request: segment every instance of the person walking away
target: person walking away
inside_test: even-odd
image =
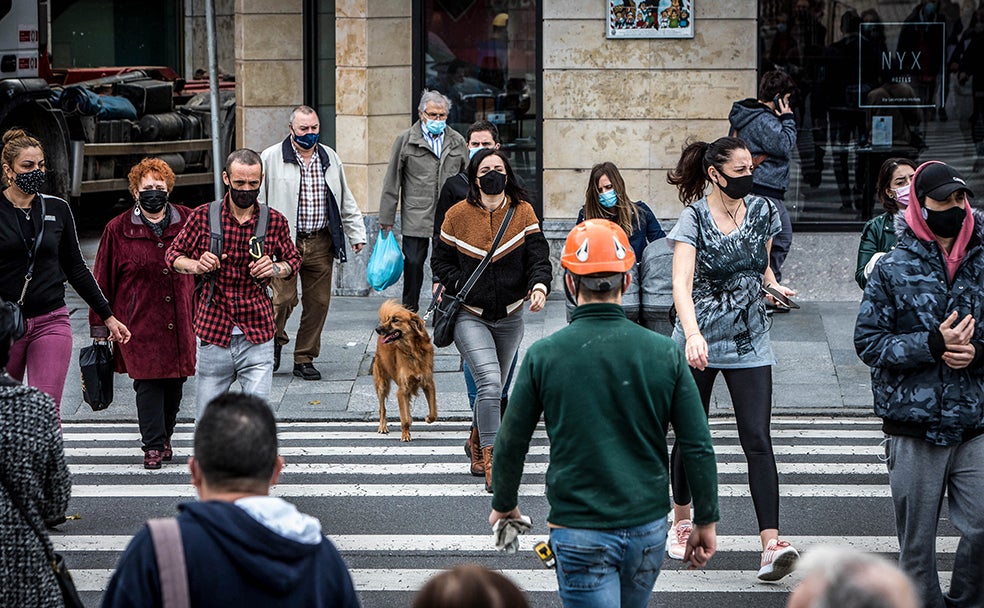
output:
[[[508,409],[495,442],[492,510],[488,523],[519,518],[518,491],[531,439],[542,416],[551,445],[546,480],[550,544],[555,555],[560,597],[565,607],[647,607],[661,567],[670,509],[667,432],[672,423],[677,447],[691,475],[696,508],[695,523],[683,555],[692,568],[703,567],[715,553],[718,512],[716,461],[706,418],[702,412],[697,387],[679,348],[669,339],[627,320],[620,299],[628,286],[635,255],[623,230],[609,220],[591,219],[575,226],[567,237],[561,258],[565,287],[578,303],[569,325],[531,345],[521,365]]]

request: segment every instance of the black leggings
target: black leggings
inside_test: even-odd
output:
[[[719,371],[723,373],[732,399],[740,443],[746,458],[750,491],[760,530],[778,529],[779,515],[778,475],[770,433],[772,392],[771,366],[740,369],[717,369],[707,368],[703,371],[690,368],[697,385],[704,410],[707,415],[715,378]],[[688,505],[691,501],[691,494],[684,467],[682,455],[674,444],[671,455],[671,480],[675,505]]]

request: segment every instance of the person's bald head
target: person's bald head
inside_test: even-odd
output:
[[[804,555],[797,569],[805,572],[805,577],[789,596],[786,608],[919,608],[920,604],[910,581],[897,567],[880,557],[846,548],[820,547],[811,550]]]

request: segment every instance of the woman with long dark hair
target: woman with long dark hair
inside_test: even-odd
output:
[[[637,263],[641,261],[647,244],[665,236],[658,220],[644,201],[634,201],[628,196],[623,178],[616,165],[607,161],[593,166],[589,176],[584,205],[580,211],[576,223],[580,223],[586,219],[604,219],[614,222],[625,232],[634,251]]]
[[[528,299],[531,312],[542,310],[551,285],[552,273],[548,245],[527,195],[518,185],[511,166],[502,151],[487,148],[475,154],[468,166],[469,191],[466,199],[456,204],[447,212],[431,260],[432,270],[450,295],[458,293],[486,255],[510,208],[515,210],[488,266],[478,279],[462,304],[455,327],[455,345],[471,370],[478,388],[474,414],[483,458],[486,491],[491,492],[492,466],[492,449],[500,420],[502,383],[523,337],[523,303]]]
[[[768,260],[773,237],[782,230],[778,214],[769,199],[751,195],[753,159],[743,140],[726,136],[711,143],[695,142],[686,146],[675,169],[668,174],[667,181],[678,188],[680,200],[686,207],[667,238],[673,245],[673,300],[678,315],[672,338],[683,348],[707,413],[715,377],[723,373],[732,399],[739,438],[747,461],[749,484],[763,549],[757,578],[764,580],[778,580],[792,571],[799,554],[788,542],[779,539],[779,499],[778,476],[770,432],[772,397],[772,366],[775,362],[769,339],[770,319],[766,313],[763,287],[770,287],[789,297],[796,293],[776,281]],[[674,504],[674,521],[668,537],[667,551],[671,558],[681,559],[691,530],[690,491],[681,455],[674,445],[671,470]],[[708,183],[712,190],[704,196]]]
[[[881,257],[896,246],[897,238],[895,227],[895,219],[908,205],[911,180],[917,164],[907,158],[889,158],[881,166],[877,180],[877,195],[886,213],[869,220],[863,228],[859,246],[855,279],[859,286],[864,289],[874,266]]]

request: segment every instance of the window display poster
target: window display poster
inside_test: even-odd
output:
[[[945,105],[946,87],[938,87],[945,73],[945,24],[941,22],[860,23],[858,74],[858,105],[862,108],[928,108]]]
[[[607,8],[607,38],[690,38],[694,37],[693,18],[693,0],[605,0]]]

